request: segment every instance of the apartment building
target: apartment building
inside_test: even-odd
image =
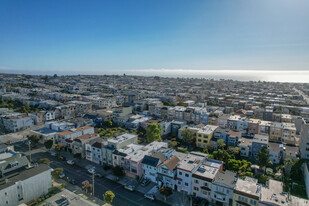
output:
[[[244,206],[242,205],[251,206],[255,206],[259,205],[259,202],[261,190],[261,186],[258,184],[258,180],[253,178],[247,177],[244,179],[238,178],[236,185],[233,192],[234,193],[233,198],[233,206]]]
[[[180,161],[177,167],[177,176],[176,180],[177,184],[177,190],[180,191],[186,191],[188,195],[192,194],[192,177],[193,175],[199,167],[205,160],[207,158],[207,154],[200,153],[196,152],[192,152],[184,158],[184,159]]]
[[[12,113],[13,114],[5,115],[1,115],[0,118],[0,123],[4,130],[8,132],[16,132],[24,130],[30,128],[34,126],[34,122],[32,118],[26,114]]]
[[[191,187],[192,195],[196,197],[201,197],[206,200],[211,201],[211,195],[212,183],[216,176],[218,172],[222,171],[223,167],[223,162],[215,160],[207,159],[202,163],[202,164],[198,166],[198,168],[192,175],[192,185]]]
[[[145,155],[142,161],[142,166],[144,178],[149,180],[153,182],[156,182],[157,178],[157,166],[163,162],[167,159],[165,155],[161,152],[155,152],[149,155]]]
[[[128,145],[131,144],[137,144],[138,140],[138,136],[136,135],[125,133],[127,134],[120,135],[114,138],[108,139],[107,144],[106,146],[102,148],[103,164],[110,165],[114,164],[113,163],[113,158],[112,160],[113,152],[116,150],[123,148]]]
[[[300,157],[304,159],[309,159],[309,124],[307,120],[303,119],[303,122],[301,128],[300,140],[299,149],[300,153]]]
[[[216,205],[228,206],[233,204],[233,191],[236,185],[237,179],[236,173],[228,170],[227,170],[223,172],[217,172],[215,177],[212,182],[211,189],[211,202]]]
[[[22,170],[15,174],[0,180],[0,201],[1,199],[0,205],[10,206],[14,206],[19,205],[23,203],[28,203],[38,198],[43,195],[47,194],[52,186],[51,168],[44,164],[34,167]]]
[[[177,180],[175,177],[176,177],[177,173],[177,166],[180,160],[176,155],[173,156],[167,159],[161,163],[157,166],[157,179],[158,185],[159,187],[164,186],[170,187],[171,188],[177,190],[177,185],[175,184]]]
[[[214,132],[218,127],[219,126],[210,125],[206,125],[206,126],[198,130],[196,134],[196,146],[202,148],[206,148],[210,141],[213,136]]]
[[[99,137],[92,139],[91,140],[86,142],[85,145],[85,158],[89,161],[94,162],[94,163],[102,165],[103,163],[103,157],[102,148],[107,144],[105,140]]]
[[[125,163],[125,167],[124,167],[126,175],[130,177],[136,178],[137,176],[140,177],[143,175],[142,162],[143,159],[145,155],[148,155],[154,152],[163,147],[167,147],[167,143],[154,141],[154,142],[151,143],[130,154],[125,157],[124,158]]]

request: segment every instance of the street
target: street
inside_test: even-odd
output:
[[[157,200],[153,202],[144,198],[144,194],[136,191],[132,192],[128,191],[129,190],[124,189],[122,185],[115,182],[106,178],[99,178],[95,177],[95,185],[94,183],[95,191],[95,196],[100,199],[103,199],[103,195],[107,190],[111,190],[115,195],[115,197],[113,201],[113,205],[120,206],[124,205],[135,206],[147,205],[151,206],[158,205],[169,205],[161,201]],[[51,162],[50,167],[55,168],[63,168],[65,175],[76,180],[76,185],[80,187],[83,181],[87,180],[92,184],[92,175],[88,174],[86,169],[79,167],[75,165],[69,165],[64,161],[59,160],[55,157],[52,156],[47,152],[39,148],[32,152],[32,160],[36,161],[42,158],[48,158]]]

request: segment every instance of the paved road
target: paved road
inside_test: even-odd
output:
[[[295,88],[293,89],[300,94],[300,96],[301,94],[308,105],[309,105],[309,97],[303,92],[302,91]]]
[[[106,178],[95,178],[95,196],[103,200],[103,195],[107,190],[111,190],[116,195],[113,201],[113,205],[118,206],[128,205],[129,206],[140,206],[145,205],[149,206],[162,205],[169,205],[159,200],[152,202],[144,198],[140,192],[135,191],[131,192],[123,188],[123,186],[117,183]],[[92,181],[92,177],[87,173],[86,169],[75,166],[68,165],[65,161],[61,161],[52,156],[47,152],[42,151],[44,150],[37,149],[36,153],[31,155],[33,160],[37,160],[41,158],[48,158],[51,162],[50,166],[53,168],[59,168],[59,167],[63,168],[65,175],[76,180],[78,186],[81,186],[81,182],[85,180]]]

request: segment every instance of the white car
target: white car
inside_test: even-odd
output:
[[[125,185],[124,188],[130,191],[134,191],[135,187],[136,186],[130,185]]]
[[[93,168],[89,169],[88,168],[88,173],[93,174],[97,173],[96,172],[95,169],[91,169]]]
[[[63,172],[59,177],[63,179],[65,176],[65,174]]]
[[[154,194],[148,193],[147,192],[144,196],[145,198],[150,200],[153,201],[156,199]]]

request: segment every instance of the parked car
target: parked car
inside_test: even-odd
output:
[[[55,151],[50,151],[51,156],[55,156],[53,157],[57,156],[57,153]]]
[[[103,178],[104,176],[100,173],[95,173],[95,176],[99,178]]]
[[[124,186],[124,188],[130,191],[134,191],[135,187],[136,186],[130,185],[128,185],[128,184]]]
[[[69,160],[68,159],[67,164],[72,165],[76,164],[75,163],[74,160]]]
[[[91,169],[93,168],[89,169],[87,171],[89,172],[87,173],[94,174],[96,173],[95,169]]]
[[[154,194],[148,193],[147,192],[144,196],[145,198],[150,200],[153,201],[156,199]]]
[[[64,156],[60,155],[56,157],[60,160],[61,160],[65,161],[66,159]]]
[[[60,175],[58,176],[63,179],[65,176],[65,174],[63,173]]]
[[[144,178],[141,183],[141,186],[145,186],[149,184],[150,182],[150,180],[146,178]]]

